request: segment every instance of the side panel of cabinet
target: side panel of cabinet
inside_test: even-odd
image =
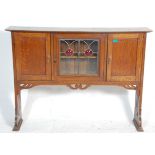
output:
[[[83,33],[56,33],[58,34],[54,34],[54,80],[73,81],[89,81],[93,80],[94,81],[99,80],[103,81],[105,79],[106,73],[106,59],[107,37],[105,34]],[[92,52],[91,55],[87,55],[83,52],[90,50],[90,48]],[[74,52],[67,56],[65,52],[68,51]]]
[[[51,43],[50,39],[51,37],[50,33],[43,33],[23,32],[13,32],[13,45],[14,45],[13,49],[15,61],[15,67],[17,74],[17,80],[50,80],[51,78]]]
[[[110,81],[138,81],[140,78],[141,63],[143,47],[143,34],[133,33],[129,33],[131,34],[109,34],[108,37],[108,48],[107,67],[107,80]]]

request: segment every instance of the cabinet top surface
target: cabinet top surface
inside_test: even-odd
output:
[[[122,28],[95,28],[97,27],[93,28],[75,28],[71,27],[73,28],[67,27],[66,28],[60,27],[25,27],[15,26],[11,26],[7,28],[4,30],[9,31],[24,31],[45,32],[103,32],[107,33],[114,32],[151,32],[152,30],[146,27],[138,27]]]

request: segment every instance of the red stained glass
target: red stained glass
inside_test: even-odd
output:
[[[73,50],[69,48],[70,49],[66,50],[65,55],[68,56],[72,56],[73,54]]]
[[[91,49],[87,49],[84,53],[84,55],[88,56],[92,56],[93,55],[93,51]]]

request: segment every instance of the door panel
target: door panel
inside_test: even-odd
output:
[[[134,34],[130,33],[132,34],[112,34],[108,35],[108,56],[107,61],[108,59],[107,66],[107,80],[110,81],[135,81],[139,80],[140,69],[141,65],[140,64],[141,60],[142,48],[142,39],[143,35],[141,34]]]
[[[18,80],[50,80],[51,78],[51,73],[50,48],[50,43],[51,45],[50,38],[50,33],[35,33],[19,32],[15,32],[13,33],[14,45],[14,49],[16,61],[17,79]]]
[[[89,80],[104,79],[105,56],[106,46],[106,39],[105,35],[101,34],[80,34],[67,33],[63,34],[55,34],[54,37],[54,44],[55,54],[54,52],[55,65],[54,70],[55,68],[55,79],[73,80],[78,79],[76,80],[83,79],[84,80],[89,78]]]

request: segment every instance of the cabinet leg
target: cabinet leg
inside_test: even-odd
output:
[[[135,126],[135,128],[138,130],[136,131],[143,132],[142,123],[141,117],[142,105],[142,88],[143,90],[142,85],[138,85],[136,89],[135,100],[135,104],[134,117],[133,122]]]
[[[21,104],[21,93],[20,95],[21,90],[20,90],[19,86],[15,85],[15,122],[14,126],[13,131],[19,131],[23,120],[22,119]]]

